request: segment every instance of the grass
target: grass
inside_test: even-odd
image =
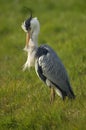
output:
[[[85,0],[80,1],[76,0],[67,0],[69,1],[61,0],[33,0],[29,1],[17,0],[0,0],[0,130],[85,130],[86,128],[86,86],[86,4]],[[27,18],[29,14],[29,9],[32,9],[33,15],[38,17],[40,21],[41,27],[41,31],[39,37],[39,44],[46,43],[52,47],[58,54],[62,60],[64,64],[67,69],[73,89],[76,95],[76,99],[73,101],[66,100],[64,103],[57,95],[55,101],[52,105],[49,102],[49,98],[50,91],[48,87],[39,80],[35,73],[34,69],[29,70],[31,71],[22,72],[22,66],[26,60],[26,56],[23,50],[25,43],[25,34],[21,28],[21,24],[25,18]]]

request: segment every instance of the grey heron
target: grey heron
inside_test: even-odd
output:
[[[50,101],[53,102],[55,97],[55,92],[64,100],[66,96],[71,99],[74,99],[75,97],[74,93],[70,84],[69,78],[66,70],[62,62],[58,56],[50,46],[44,44],[38,47],[38,36],[40,29],[40,25],[39,20],[35,17],[30,16],[30,18],[29,18],[22,23],[22,28],[26,33],[26,45],[24,49],[27,53],[28,54],[26,63],[24,65],[23,71],[24,70],[27,68],[31,68],[29,67],[34,66],[37,74],[40,79],[51,89],[51,94]]]

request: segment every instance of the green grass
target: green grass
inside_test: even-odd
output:
[[[66,0],[68,1],[62,0],[24,0],[0,0],[0,130],[86,130],[86,1],[84,0]],[[55,101],[52,105],[49,103],[50,95],[50,91],[48,87],[40,81],[35,72],[33,68],[29,71],[22,72],[22,67],[26,60],[26,55],[23,51],[25,44],[25,34],[21,28],[21,24],[29,15],[29,9],[32,9],[33,16],[37,16],[39,20],[41,25],[41,29],[39,37],[39,44],[46,43],[52,47],[56,51],[63,62],[68,72],[73,89],[76,95],[76,99],[73,101],[66,100],[64,103],[57,95]]]

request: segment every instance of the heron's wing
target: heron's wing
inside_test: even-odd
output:
[[[37,66],[35,67],[37,72],[38,71],[39,71],[38,74],[40,78],[44,81],[47,79],[52,82],[52,83],[57,85],[57,87],[58,85],[60,89],[66,92],[70,91],[69,90],[69,87],[67,83],[68,82],[68,78],[67,73],[64,66],[59,58],[56,54],[50,47],[46,45],[43,45],[39,47],[38,50],[36,54],[37,63],[36,64]]]

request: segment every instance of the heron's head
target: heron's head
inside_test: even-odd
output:
[[[21,28],[22,26],[22,28],[26,33],[26,45],[28,46],[29,45],[29,41],[30,39],[34,40],[35,37],[38,36],[40,29],[40,25],[38,20],[35,16],[35,18],[32,17],[32,14],[28,19],[23,22]]]

